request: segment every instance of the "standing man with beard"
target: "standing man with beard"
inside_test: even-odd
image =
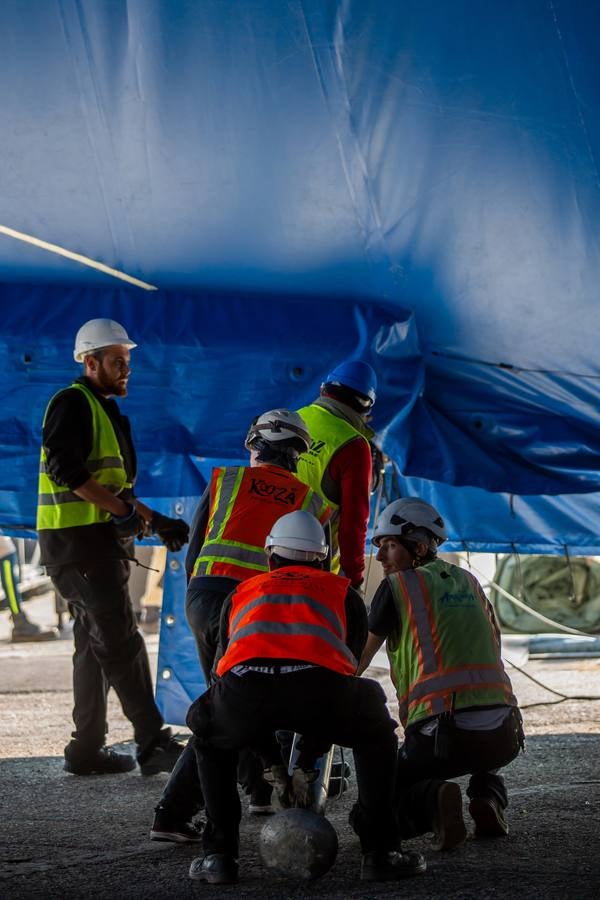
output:
[[[156,705],[146,647],[137,626],[128,590],[129,560],[133,558],[133,538],[141,532],[157,534],[170,551],[179,550],[188,540],[188,525],[183,521],[162,516],[135,498],[136,458],[129,422],[111,397],[126,397],[130,373],[130,350],[137,346],[119,323],[109,319],[92,319],[80,327],[75,340],[74,359],[83,365],[83,375],[51,398],[44,416],[37,518],[41,558],[57,590],[67,601],[74,616],[73,688],[75,729],[65,751],[65,770],[76,775],[123,773],[135,768],[136,760],[128,754],[120,754],[104,746],[107,729],[107,691],[113,687],[134,730],[138,760],[143,776],[171,770],[182,748],[172,737]]]

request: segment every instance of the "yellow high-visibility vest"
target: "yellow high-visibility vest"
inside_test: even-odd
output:
[[[322,482],[327,468],[334,454],[343,446],[358,437],[368,442],[366,437],[349,422],[317,404],[311,404],[298,410],[311,436],[310,449],[299,457],[296,474],[299,479],[324,496]],[[339,545],[338,541],[339,517],[337,513],[339,506],[333,499],[326,497],[334,511],[331,521],[331,571],[337,573],[340,568]]]
[[[81,498],[67,487],[56,484],[47,472],[47,462],[45,450],[42,445],[40,460],[37,515],[37,530],[46,530],[85,526],[110,521],[111,514],[97,505]],[[82,383],[74,382],[70,388],[80,391],[87,399],[92,415],[92,448],[86,462],[86,467],[92,477],[113,494],[118,495],[126,488],[131,488],[132,484],[128,481],[119,443],[111,420],[92,391]],[[52,402],[53,397],[47,407],[46,413]]]

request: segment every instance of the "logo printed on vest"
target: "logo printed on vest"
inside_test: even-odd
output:
[[[309,579],[311,577],[311,573],[287,572],[283,571],[275,573],[274,578],[277,577],[285,581],[300,581]]]
[[[283,505],[289,506],[296,504],[296,495],[294,491],[271,484],[262,479],[252,478],[249,490],[249,494],[256,494],[262,497],[270,497]]]
[[[473,606],[477,605],[476,599],[471,592],[450,592],[446,591],[439,599],[440,603],[448,607]]]
[[[322,440],[312,440],[309,449],[308,453],[314,456],[318,456],[324,448],[326,446],[326,442]]]

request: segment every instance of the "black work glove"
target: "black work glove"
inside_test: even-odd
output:
[[[153,510],[150,526],[153,533],[157,534],[160,539],[169,551],[176,552],[180,550],[189,540],[189,527],[183,519],[167,517]]]
[[[144,523],[133,505],[129,504],[129,511],[126,515],[119,517],[112,515],[112,522],[114,523],[119,539],[126,539],[134,537],[144,531]]]

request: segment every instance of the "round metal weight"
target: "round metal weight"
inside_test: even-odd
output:
[[[306,809],[292,808],[272,816],[262,828],[259,841],[259,852],[264,865],[280,874],[307,880],[319,878],[327,872],[335,862],[338,846],[337,834],[330,822],[323,816]]]

